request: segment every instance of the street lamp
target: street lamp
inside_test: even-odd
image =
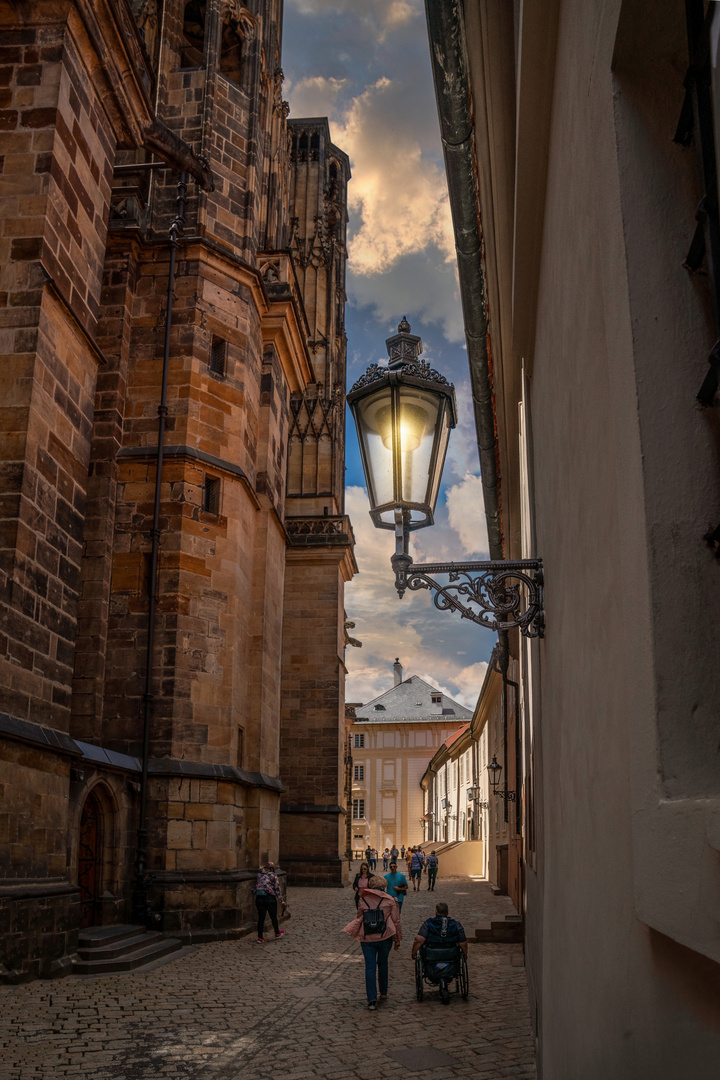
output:
[[[423,345],[404,316],[395,335],[387,339],[388,365],[372,364],[346,395],[355,421],[370,502],[370,515],[376,527],[395,530],[396,549],[391,561],[400,598],[407,589],[433,591],[435,606],[440,610],[451,610],[495,632],[519,627],[525,637],[541,637],[544,629],[542,560],[492,561],[414,565],[408,550],[410,531],[432,525],[451,428],[458,424],[454,388],[440,373],[418,359]],[[433,575],[449,576],[449,584],[440,584]]]
[[[500,778],[503,766],[498,762],[494,754],[492,761],[486,766],[490,772],[493,795],[508,801],[516,801],[516,793],[513,791],[498,791],[497,788]]]

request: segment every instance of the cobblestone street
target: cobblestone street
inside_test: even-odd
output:
[[[525,972],[518,964],[519,946],[471,944],[469,956],[470,996],[467,1003],[453,993],[449,1007],[441,1005],[436,991],[427,989],[423,1003],[416,1003],[410,947],[413,936],[437,900],[445,900],[473,938],[475,925],[510,911],[508,898],[493,897],[486,882],[439,878],[435,894],[410,892],[404,906],[402,948],[391,956],[389,1000],[373,1014],[365,1008],[363,963],[359,945],[339,931],[355,912],[350,889],[289,889],[292,918],[285,923],[286,937],[259,945],[251,938],[197,947],[176,960],[139,973],[37,982],[0,989],[1,1080],[88,1078],[95,1080],[141,1080],[158,1077],[199,1080],[252,1080],[322,1078],[329,1080],[372,1080],[406,1068],[392,1055],[413,1047],[434,1048],[454,1061],[417,1073],[429,1078],[472,1077],[481,1080],[535,1077]]]

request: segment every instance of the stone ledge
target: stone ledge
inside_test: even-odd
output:
[[[148,771],[151,776],[165,776],[228,781],[239,783],[245,786],[264,788],[282,794],[286,790],[280,779],[260,772],[250,772],[233,766],[173,759],[154,759],[149,762]]]
[[[342,807],[338,804],[287,804],[280,807],[280,814],[347,814],[347,809]]]
[[[246,881],[254,881],[260,871],[258,867],[243,870],[176,871],[168,870],[150,871],[148,875],[148,885],[197,884],[227,884],[240,883]],[[275,871],[278,877],[283,877],[286,873],[278,866]]]
[[[0,900],[8,899],[13,900],[19,900],[72,894],[80,892],[79,887],[74,885],[68,880],[64,878],[49,878],[47,879],[3,879],[0,885]]]
[[[28,721],[19,719],[4,713],[0,713],[0,735],[5,735],[23,742],[57,752],[77,757],[82,756],[82,752],[75,741],[68,734]]]
[[[0,712],[0,735],[61,754],[65,754],[97,766],[104,766],[136,774],[141,772],[141,763],[138,758],[74,739],[65,733]],[[250,772],[233,766],[172,759],[154,759],[149,762],[148,773],[152,776],[165,776],[226,781],[237,783],[247,787],[262,788],[282,794],[287,790],[280,779],[260,772]]]

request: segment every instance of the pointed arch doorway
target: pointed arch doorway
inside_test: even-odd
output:
[[[103,817],[101,805],[96,794],[92,792],[87,796],[81,815],[78,856],[78,883],[81,892],[80,903],[80,929],[95,925],[98,912],[101,892],[102,864]]]

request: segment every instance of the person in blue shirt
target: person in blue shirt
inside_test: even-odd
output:
[[[449,917],[448,904],[441,902],[436,905],[436,913],[434,917],[425,920],[414,939],[410,956],[415,957],[420,948],[427,944],[437,946],[458,944],[467,958],[468,946],[465,932],[461,923]]]
[[[408,883],[404,874],[398,873],[396,860],[390,861],[390,872],[384,876],[388,884],[387,894],[397,900],[401,910],[406,893],[408,889]]]

